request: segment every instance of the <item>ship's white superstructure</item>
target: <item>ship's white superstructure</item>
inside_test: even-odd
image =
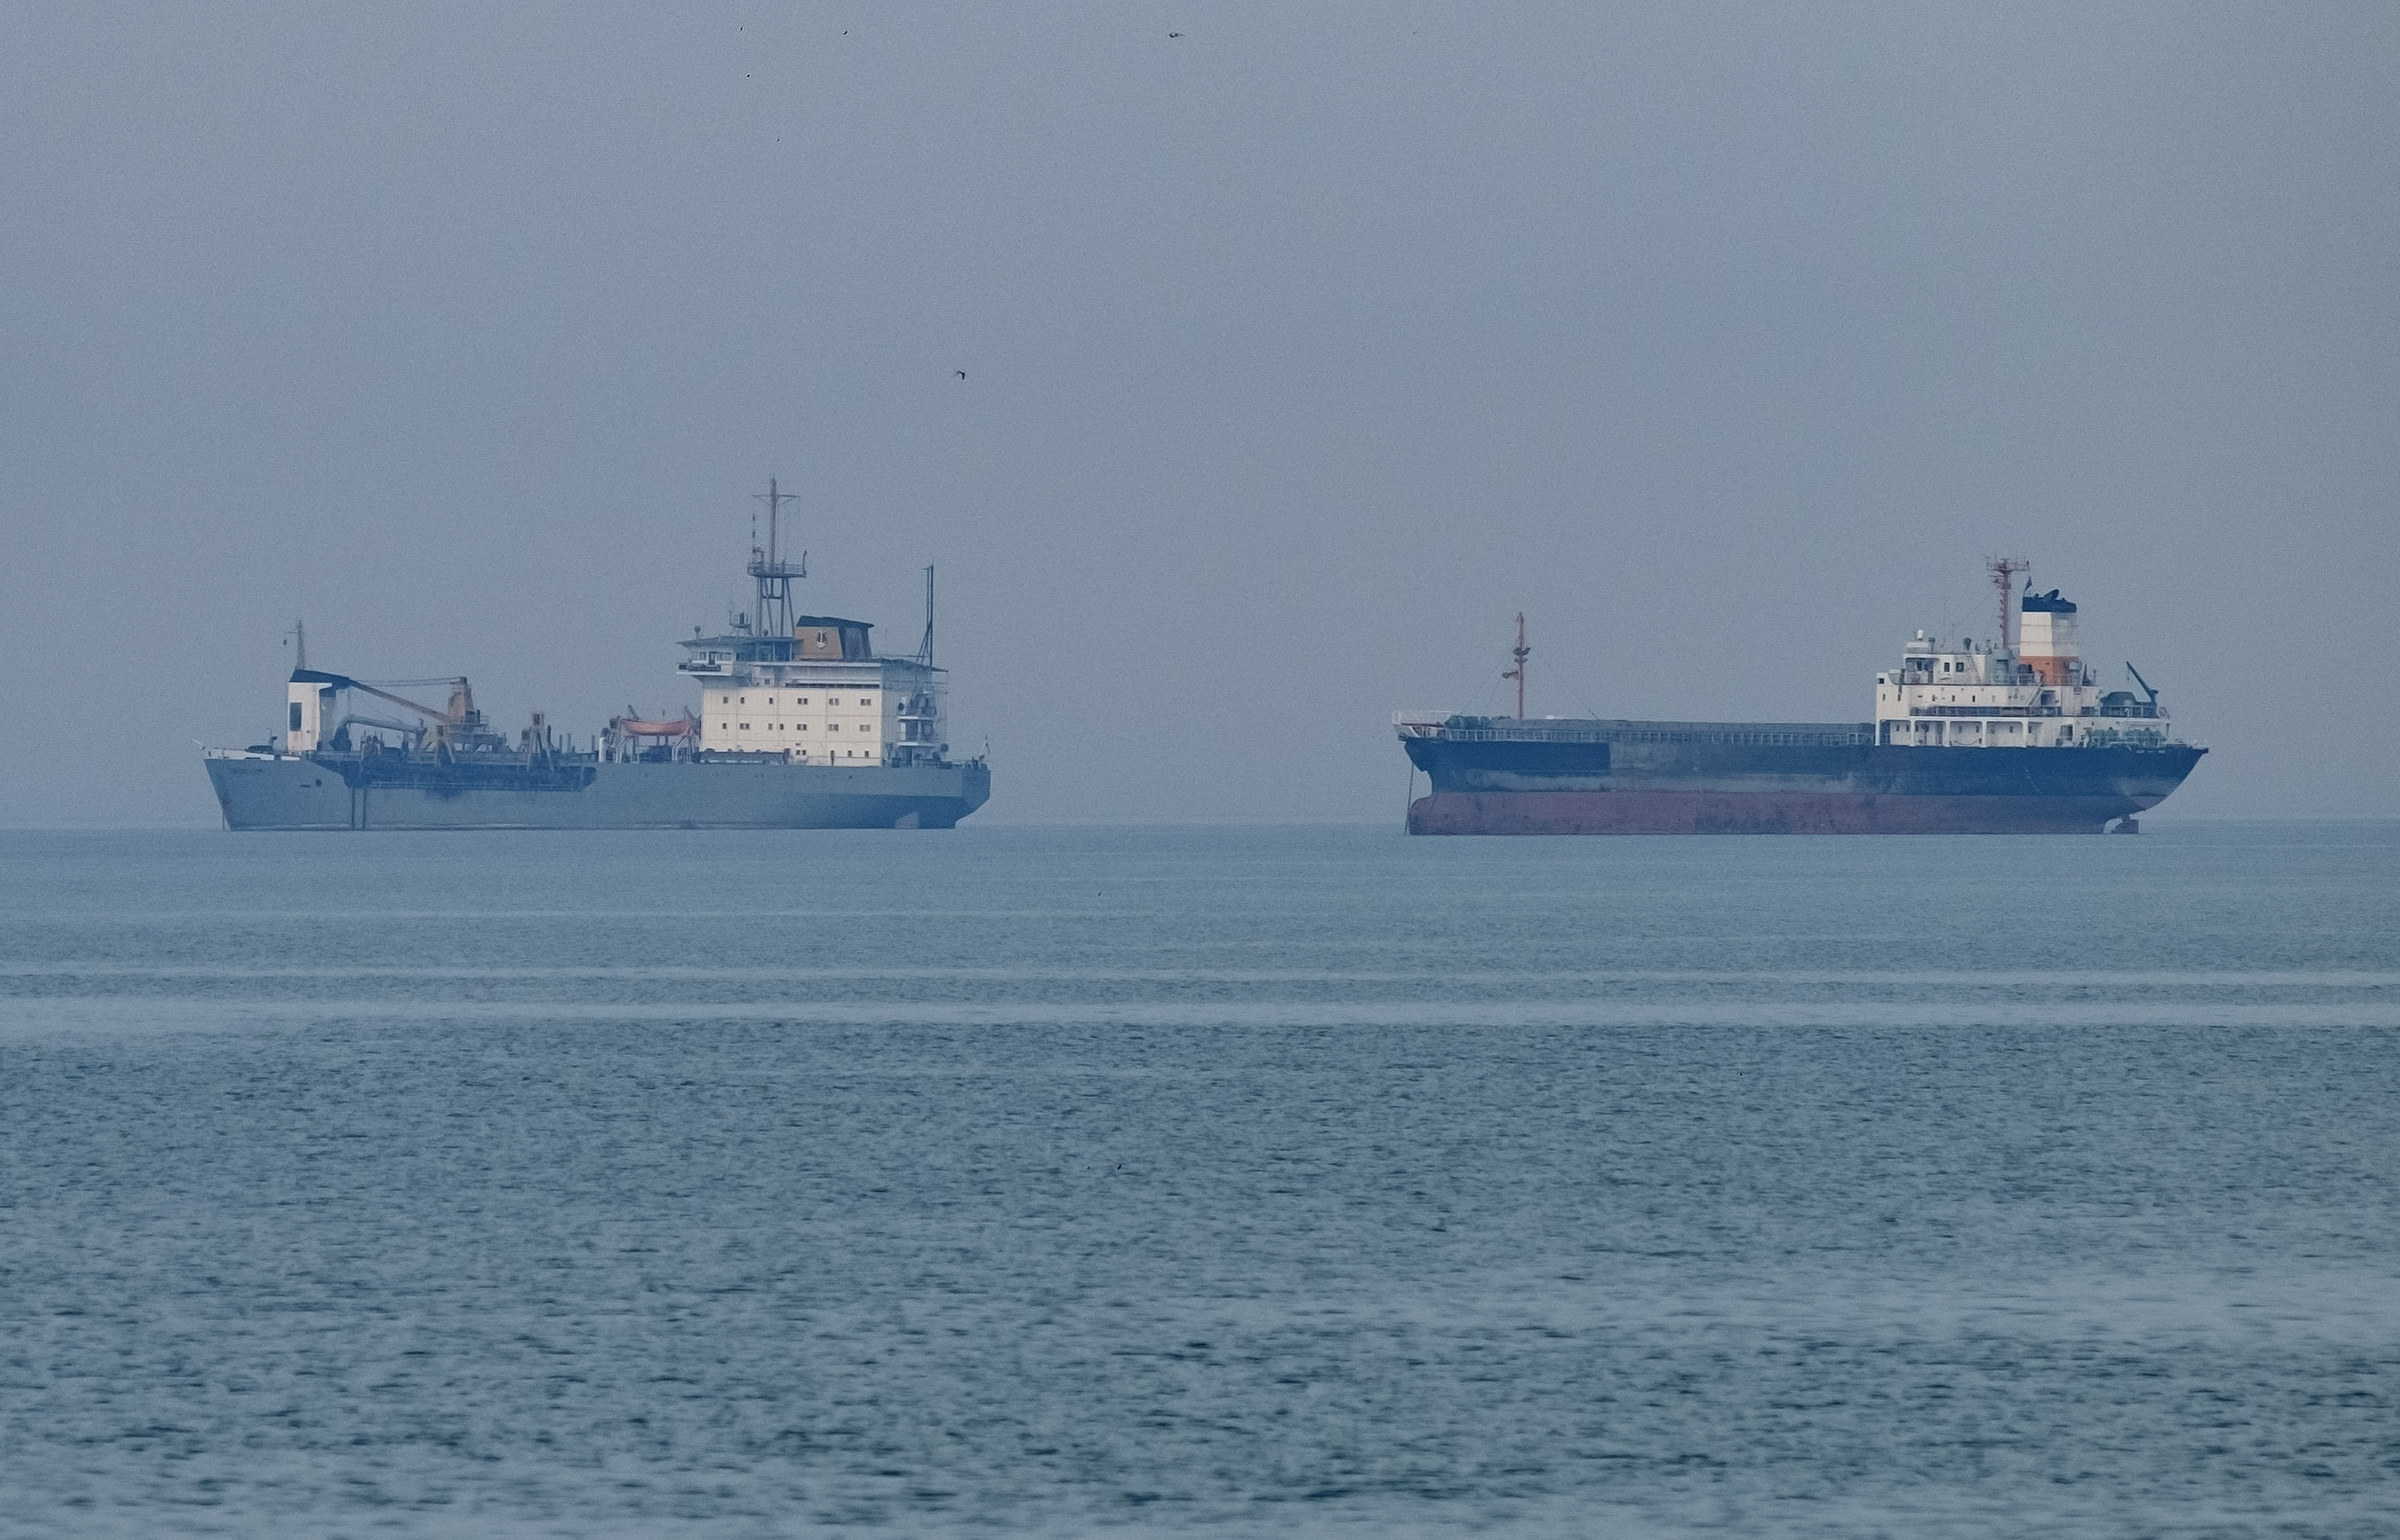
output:
[[[2022,599],[2022,637],[2015,644],[1963,641],[1950,647],[1920,630],[1905,648],[1901,667],[1876,676],[1875,743],[1895,746],[2013,748],[2161,744],[2170,741],[2166,712],[2153,691],[2103,690],[2093,670],[2079,658],[2074,605],[2053,591],[2046,594],[2026,593]]]
[[[779,544],[780,507],[793,498],[770,480],[767,543],[753,550],[748,570],[757,583],[756,610],[735,618],[730,633],[682,642],[689,656],[677,668],[703,688],[696,732],[682,740],[698,757],[776,758],[788,763],[850,767],[935,764],[947,756],[945,672],[933,664],[933,573],[926,568],[926,630],[917,656],[876,656],[866,622],[839,617],[796,613],[791,583],[806,577],[805,552],[798,563],[785,560]]]
[[[796,629],[799,655],[788,660],[744,657],[746,638],[714,638],[684,644],[693,654],[678,668],[702,685],[698,745],[701,754],[770,755],[799,764],[905,764],[934,761],[947,749],[943,671],[915,659],[868,656],[863,624],[804,616]],[[812,637],[855,631],[854,655],[843,658],[838,639],[830,655],[807,656]]]

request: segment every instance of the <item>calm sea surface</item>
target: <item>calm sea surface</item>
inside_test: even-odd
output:
[[[2400,1532],[2400,825],[2160,826],[2137,838],[1410,840],[1383,828],[963,829],[950,834],[0,835],[0,1535],[368,1536],[1480,1533],[1629,1536],[2390,1535]]]

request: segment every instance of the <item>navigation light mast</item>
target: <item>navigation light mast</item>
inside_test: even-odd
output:
[[[2030,563],[2020,559],[1994,557],[1987,559],[1986,566],[1993,583],[1999,593],[1999,612],[2000,618],[1999,645],[2003,653],[2014,653],[2014,579],[2017,575],[2029,571]]]
[[[780,494],[777,481],[770,477],[769,494],[757,496],[769,506],[768,537],[764,550],[754,546],[747,570],[757,582],[756,635],[792,638],[796,618],[792,600],[791,581],[807,577],[805,551],[797,565],[782,561],[779,547],[779,515],[782,503],[798,501],[798,494]]]
[[[924,569],[925,580],[925,625],[917,661],[930,669],[934,659],[934,566],[930,565]]]
[[[1515,665],[1512,670],[1504,672],[1502,678],[1515,680],[1517,692],[1517,719],[1523,720],[1525,716],[1525,694],[1526,662],[1531,651],[1525,641],[1525,616],[1520,611],[1516,617],[1517,642],[1511,653]]]

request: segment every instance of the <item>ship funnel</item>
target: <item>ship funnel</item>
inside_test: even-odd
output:
[[[2062,598],[2055,588],[2045,594],[2027,591],[2021,600],[2021,638],[2017,655],[2046,685],[2062,686],[2073,683],[2079,658],[2074,603]]]

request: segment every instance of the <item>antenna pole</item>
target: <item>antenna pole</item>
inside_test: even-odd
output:
[[[920,661],[931,668],[934,658],[934,566],[929,565],[925,569],[925,626],[919,655]]]
[[[1525,716],[1525,688],[1527,661],[1531,650],[1525,640],[1525,616],[1520,611],[1516,617],[1517,641],[1511,654],[1514,663],[1512,670],[1504,672],[1502,678],[1515,680],[1517,692],[1517,719],[1523,720]]]
[[[781,494],[777,479],[770,477],[769,493],[757,497],[767,504],[769,515],[767,543],[762,551],[755,543],[748,570],[757,581],[757,602],[756,613],[757,635],[789,637],[794,620],[790,584],[793,577],[805,577],[805,557],[797,568],[780,561],[779,518],[782,502],[799,500],[797,494]]]
[[[2014,609],[2011,601],[2014,595],[2015,576],[2029,571],[2030,563],[2020,559],[1993,557],[1987,559],[1986,566],[1992,581],[1999,595],[1999,642],[2002,652],[2014,653]]]

